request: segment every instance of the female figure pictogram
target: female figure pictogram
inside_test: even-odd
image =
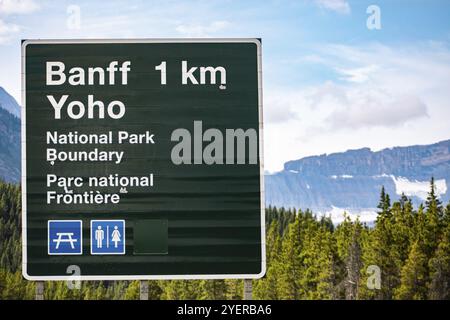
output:
[[[115,249],[116,248],[118,248],[118,242],[122,241],[121,240],[121,235],[118,229],[118,226],[114,226],[114,230],[111,235],[112,237],[112,242],[114,242]]]

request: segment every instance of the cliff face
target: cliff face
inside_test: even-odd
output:
[[[271,175],[266,175],[266,204],[300,208],[310,208],[318,212],[328,212],[334,208],[343,208],[359,212],[376,208],[379,198],[380,189],[384,185],[388,193],[395,199],[403,192],[412,198],[416,205],[424,200],[429,189],[429,179],[434,176],[441,199],[447,202],[450,198],[450,191],[447,184],[450,179],[450,139],[431,145],[397,147],[374,152],[367,148],[326,155],[314,156],[287,162],[281,172]]]
[[[432,176],[436,179],[437,191],[443,201],[448,203],[450,195],[450,139],[431,145],[397,147],[374,152],[367,148],[326,155],[314,156],[287,162],[284,167],[283,171],[265,177],[266,204],[280,206],[300,208],[304,209],[309,208],[319,213],[333,212],[337,208],[356,213],[369,213],[375,211],[378,203],[380,190],[383,185],[392,198],[396,199],[402,192],[411,197],[416,205],[424,201],[429,190],[429,181]],[[12,182],[20,182],[20,168],[21,164],[20,149],[20,108],[16,101],[0,86],[0,179]]]
[[[5,110],[17,117],[20,118],[20,107],[16,100],[3,88],[0,85],[0,108]]]
[[[20,182],[20,176],[21,160],[20,151],[21,148],[20,143],[20,107],[14,98],[10,95],[0,86],[0,179],[9,182]]]
[[[21,157],[20,148],[20,120],[16,117],[4,109],[0,108],[0,179],[9,182],[19,182],[20,180]]]

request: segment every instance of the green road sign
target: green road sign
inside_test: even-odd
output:
[[[265,243],[263,187],[261,45],[257,39],[164,40],[25,40],[22,45],[22,85],[23,89],[22,142],[23,276],[30,280],[64,280],[74,273],[82,280],[258,278],[265,274]]]

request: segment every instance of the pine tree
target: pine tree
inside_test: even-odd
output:
[[[388,247],[389,257],[394,265],[393,270],[395,272],[394,276],[396,275],[400,276],[400,272],[408,257],[410,250],[412,236],[411,231],[413,228],[413,217],[411,200],[409,199],[403,194],[398,202],[394,202],[391,209],[391,222],[390,226],[391,242]],[[398,281],[392,284],[396,287],[400,284]]]
[[[430,283],[428,296],[430,299],[445,300],[450,299],[450,203],[446,209],[445,215],[443,219],[443,223],[444,231],[439,243],[438,247],[433,256],[429,261],[430,277]]]
[[[312,226],[313,230],[308,233],[305,239],[304,249],[300,255],[300,261],[302,261],[301,275],[297,281],[300,291],[300,297],[306,299],[330,299],[334,298],[335,275],[335,263],[336,259],[334,242],[330,230],[323,225],[316,228]]]
[[[130,282],[130,283],[125,292],[124,300],[139,300],[140,296],[140,284],[138,280],[137,280]]]
[[[15,300],[23,300],[32,299],[34,296],[30,296],[30,292],[28,289],[28,284],[26,280],[24,280],[20,271],[14,273],[8,272],[0,272],[0,282],[3,282],[3,285],[0,285],[0,287],[3,287],[2,291],[0,291],[0,296],[2,299]]]
[[[386,215],[389,213],[390,205],[390,199],[389,195],[385,192],[385,188],[383,185],[381,191],[380,196],[380,200],[378,206],[376,207],[380,209],[379,215]]]
[[[242,280],[234,279],[227,279],[225,280],[226,286],[226,299],[231,300],[242,300],[243,296],[243,282]]]
[[[417,240],[412,246],[407,260],[401,271],[401,282],[400,287],[395,290],[395,298],[401,299],[418,300],[426,299],[427,295],[427,272],[428,274],[427,265],[427,258],[425,252]]]
[[[438,245],[439,241],[439,237],[441,236],[442,226],[443,210],[442,205],[436,194],[434,179],[435,178],[431,178],[430,185],[430,190],[425,204],[426,208],[426,217],[425,242],[425,248],[424,248],[428,258],[431,258]]]
[[[266,240],[266,248],[267,268],[265,277],[257,281],[255,281],[253,289],[255,299],[266,299],[275,300],[280,299],[279,286],[280,273],[281,269],[280,253],[282,246],[282,240],[281,240],[279,224],[278,220],[273,220],[268,230]]]
[[[394,290],[398,286],[400,275],[400,269],[392,250],[391,245],[393,242],[393,230],[395,230],[394,220],[392,216],[392,211],[390,205],[390,199],[384,188],[381,189],[380,200],[378,207],[380,210],[378,213],[374,228],[369,233],[368,239],[365,243],[363,253],[363,269],[360,271],[363,276],[360,287],[361,298],[378,299],[392,299]],[[367,270],[372,265],[377,266],[381,271],[381,288],[378,290],[373,290],[366,287],[368,277]]]
[[[281,256],[281,273],[279,281],[280,298],[288,300],[299,299],[301,298],[300,293],[299,281],[298,280],[301,275],[301,267],[300,255],[302,250],[302,246],[300,218],[301,213],[300,211],[294,222],[289,225],[287,232],[282,245]]]
[[[161,281],[157,281],[151,280],[153,281],[148,281],[148,294],[149,300],[160,300],[163,292],[163,288],[161,286]]]
[[[379,212],[373,228],[369,228],[359,222],[346,217],[336,228],[329,217],[316,218],[310,210],[296,212],[292,209],[269,207],[266,213],[268,223],[266,243],[267,259],[267,272],[264,278],[253,282],[255,299],[358,299],[362,298],[379,299],[450,299],[450,204],[444,209],[437,194],[434,179],[431,179],[429,193],[424,205],[414,211],[411,199],[403,195],[391,205],[391,199],[383,187],[380,195]],[[0,183],[0,299],[34,299],[35,284],[23,279],[21,274],[20,209],[20,187]],[[227,279],[228,280],[149,281],[149,299],[242,299],[243,280]],[[139,281],[97,282],[83,282],[81,290],[69,290],[65,282],[49,282],[45,284],[45,299],[139,299]],[[367,288],[367,267],[375,265],[381,269],[381,291]]]
[[[171,280],[166,284],[164,292],[161,299],[174,300],[191,300],[195,299],[196,300],[201,298],[202,294],[201,285],[200,287],[201,281],[199,280]]]
[[[205,300],[221,300],[225,299],[226,291],[226,285],[224,280],[202,280],[200,284],[200,299]]]
[[[360,271],[362,267],[362,243],[362,238],[364,229],[358,218],[354,223],[344,212],[344,220],[336,229],[335,235],[337,248],[337,252],[339,260],[339,283],[336,289],[338,297],[343,297],[348,300],[352,300],[358,298],[358,290],[360,282]]]

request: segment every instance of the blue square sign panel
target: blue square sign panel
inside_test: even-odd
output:
[[[91,255],[104,255],[125,254],[125,220],[91,220]]]
[[[48,220],[48,255],[82,255],[82,220]]]

